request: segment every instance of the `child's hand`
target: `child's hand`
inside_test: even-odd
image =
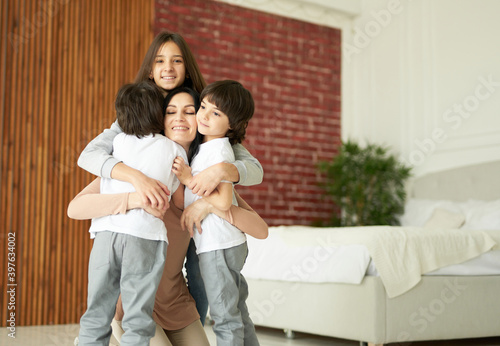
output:
[[[111,178],[129,182],[132,184],[141,197],[142,203],[162,210],[169,202],[168,197],[171,194],[166,185],[159,181],[151,178],[145,175],[141,172],[135,169],[129,167],[122,163],[118,163],[113,169]]]
[[[169,206],[168,196],[170,193],[166,185],[155,179],[150,178],[144,175],[143,179],[137,179],[133,184],[137,192],[139,193],[144,204],[150,205],[151,207],[156,208],[162,209]]]
[[[166,211],[169,207],[169,203],[166,203],[162,208],[156,207],[156,208],[144,203],[143,200],[138,192],[129,193],[127,204],[127,210],[136,209],[143,209],[150,214],[161,219],[162,219]]]
[[[205,169],[198,174],[192,178],[188,185],[184,184],[194,193],[201,197],[205,196],[209,196],[222,180],[224,172],[222,168],[223,166],[219,164],[216,164]]]
[[[182,157],[176,157],[174,160],[172,167],[172,170],[179,180],[183,185],[187,185],[192,179],[193,177],[191,172],[191,168],[186,164]]]

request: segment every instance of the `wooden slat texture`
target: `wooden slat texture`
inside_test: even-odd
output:
[[[88,259],[92,244],[88,234],[89,222],[71,220],[65,215],[68,202],[94,177],[77,167],[76,161],[81,151],[89,141],[114,121],[113,105],[115,93],[122,84],[133,80],[153,36],[154,0],[2,0],[0,4],[0,90],[0,141],[2,146],[0,153],[0,270],[2,293],[0,297],[1,326],[6,326],[11,312],[15,312],[16,326],[31,325],[77,323],[86,307]],[[15,282],[8,282],[9,251],[15,253]],[[15,237],[15,246],[9,249],[9,234]],[[15,297],[8,294],[8,289],[15,289]]]

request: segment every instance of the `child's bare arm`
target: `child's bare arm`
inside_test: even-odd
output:
[[[221,162],[207,168],[195,176],[187,187],[191,189],[196,194],[200,196],[208,196],[222,180],[233,182],[243,186],[250,186],[260,184],[263,179],[263,168],[257,159],[253,157],[243,145],[239,144],[234,144],[233,149],[236,161],[232,163]]]
[[[228,211],[232,204],[233,188],[232,183],[224,183],[219,184],[212,192],[209,196],[203,197],[211,204],[216,208],[223,211]]]
[[[223,211],[227,210],[231,207],[232,203],[232,190],[233,188],[231,183],[219,183],[209,196],[202,197],[207,199],[209,203],[213,205],[214,207]],[[174,161],[172,168],[172,170],[182,184],[186,186],[193,180],[193,176],[191,172],[191,168],[187,165],[183,158],[177,157]]]
[[[182,184],[187,186],[190,183],[193,178],[193,176],[191,172],[191,169],[187,164],[182,157],[178,156],[174,160],[172,167],[173,172],[177,177],[181,183]]]
[[[128,182],[133,184],[136,190],[141,196],[144,205],[150,205],[161,210],[168,202],[168,196],[170,193],[164,184],[156,180],[148,178],[140,172],[133,169],[120,162],[112,156],[113,148],[113,141],[116,136],[123,132],[116,120],[110,128],[105,130],[88,144],[78,158],[78,165],[82,168],[97,176],[102,177],[111,178]]]
[[[153,208],[164,209],[168,202],[168,196],[170,193],[165,185],[158,180],[150,178],[140,171],[130,167],[121,162],[116,164],[111,172],[111,178],[131,183],[142,198],[144,205],[151,205]]]
[[[180,219],[182,228],[188,231],[192,235],[194,230],[193,225],[197,228],[200,233],[202,232],[201,222],[210,212],[224,219],[235,226],[243,232],[258,239],[265,239],[268,235],[268,225],[239,195],[235,190],[234,192],[239,206],[232,205],[230,209],[226,211],[222,211],[213,207],[205,198],[199,199],[185,209]]]

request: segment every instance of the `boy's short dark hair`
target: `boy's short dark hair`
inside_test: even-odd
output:
[[[200,96],[201,102],[205,97],[211,103],[215,105],[224,113],[228,116],[230,128],[226,135],[228,137],[231,144],[241,143],[244,140],[247,126],[254,113],[254,101],[251,93],[238,82],[233,80],[223,80],[209,84],[202,92]]]
[[[115,102],[115,106],[118,124],[122,129],[125,134],[137,136],[139,138],[152,134],[159,133],[164,130],[163,95],[160,89],[154,84],[144,81],[144,82],[125,84],[118,91]]]

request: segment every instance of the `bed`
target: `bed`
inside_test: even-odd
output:
[[[500,162],[491,162],[426,175],[414,181],[409,191],[407,209],[402,219],[402,226],[387,229],[382,226],[351,229],[354,238],[350,239],[346,229],[293,226],[270,227],[270,237],[265,240],[248,239],[249,255],[243,271],[249,285],[250,292],[247,303],[251,316],[257,326],[283,329],[290,335],[295,331],[360,341],[362,345],[382,345],[387,343],[500,336],[500,182]],[[393,261],[399,255],[412,258]],[[398,239],[393,242],[387,240],[392,234]],[[394,244],[387,248],[386,242]],[[358,258],[353,264],[351,258]]]

